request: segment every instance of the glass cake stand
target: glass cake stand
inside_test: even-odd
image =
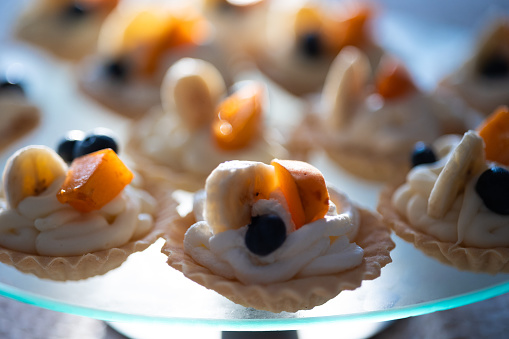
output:
[[[509,274],[489,275],[458,271],[424,255],[409,244],[395,237],[396,248],[391,252],[393,262],[382,269],[381,276],[373,281],[366,281],[355,291],[345,291],[323,305],[310,310],[278,314],[242,307],[211,291],[189,280],[166,264],[166,258],[160,251],[163,241],[159,240],[144,252],[133,254],[121,267],[101,276],[75,282],[53,282],[22,273],[4,264],[0,264],[0,295],[47,309],[109,321],[116,328],[132,323],[154,326],[179,326],[227,331],[265,331],[305,329],[321,326],[341,326],[358,323],[378,323],[458,307],[493,297],[509,291]],[[7,157],[20,147],[31,144],[54,146],[67,130],[74,129],[88,130],[100,126],[113,128],[124,141],[129,122],[106,112],[100,107],[82,96],[76,86],[71,65],[59,62],[34,48],[0,37],[0,68],[24,75],[28,95],[42,110],[43,118],[40,128],[8,149],[0,158],[0,168],[4,165]],[[438,24],[433,25],[401,15],[397,12],[387,12],[380,23],[382,40],[387,49],[400,55],[416,75],[421,86],[429,88],[451,64],[461,59],[460,54],[472,41],[468,38],[475,28],[466,25],[451,27]],[[323,172],[326,179],[348,194],[354,202],[374,210],[381,185],[356,179],[334,166],[323,154],[317,153],[311,162]],[[272,111],[293,111],[287,108],[299,106],[274,88]],[[428,72],[428,67],[447,52],[448,60]]]

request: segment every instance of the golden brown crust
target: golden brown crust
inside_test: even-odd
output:
[[[0,141],[0,151],[4,149],[17,140],[27,134],[38,126],[40,122],[40,111],[34,106],[28,105],[22,109],[18,108],[15,109],[20,110],[13,119],[0,129],[1,134]]]
[[[244,306],[274,312],[295,312],[299,310],[309,309],[322,304],[338,295],[342,290],[353,290],[359,287],[363,280],[371,280],[380,276],[381,268],[391,262],[390,252],[395,246],[390,237],[390,232],[382,223],[378,216],[364,209],[359,209],[361,222],[361,226],[355,242],[364,249],[364,258],[361,265],[353,269],[332,275],[291,279],[286,282],[267,285],[246,285],[236,280],[230,280],[214,274],[208,269],[200,265],[184,252],[183,243],[185,232],[195,221],[192,213],[182,218],[175,212],[167,211],[166,217],[168,226],[167,241],[162,250],[168,257],[168,264],[181,272],[190,279],[224,296],[234,302]]]
[[[438,240],[432,236],[421,232],[413,228],[404,217],[399,214],[391,202],[392,196],[398,186],[392,186],[387,188],[382,192],[379,200],[378,209],[382,216],[385,223],[394,230],[397,235],[409,243],[413,243],[416,248],[445,264],[451,265],[461,270],[466,270],[476,272],[484,272],[494,274],[501,272],[509,273],[509,248],[497,248],[487,249],[468,247],[464,247],[448,242],[443,242]]]

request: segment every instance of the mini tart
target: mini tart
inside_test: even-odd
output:
[[[424,140],[430,142],[440,135],[464,132],[472,119],[467,120],[441,98],[430,97],[416,88],[402,64],[388,56],[381,61],[373,80],[371,67],[365,53],[353,46],[347,46],[338,54],[331,67],[319,100],[312,98],[308,106],[308,113],[289,139],[289,149],[304,156],[312,150],[322,150],[339,166],[356,176],[369,180],[390,182],[402,180],[410,168],[408,164],[408,155],[416,141]],[[379,85],[385,81],[385,88]]]
[[[390,252],[395,246],[390,237],[390,232],[383,224],[378,216],[364,209],[358,209],[361,221],[358,235],[353,241],[364,249],[364,257],[360,266],[337,274],[292,279],[286,282],[263,285],[246,285],[237,280],[231,280],[214,274],[207,268],[197,263],[192,257],[185,253],[183,244],[184,236],[189,227],[196,221],[192,212],[182,218],[175,210],[167,208],[160,216],[160,222],[167,224],[166,244],[162,247],[162,252],[168,255],[168,265],[180,271],[188,278],[209,289],[213,290],[236,303],[245,306],[276,313],[285,311],[292,312],[308,309],[321,305],[338,295],[342,290],[353,290],[361,286],[362,280],[372,280],[380,276],[381,268],[391,262]],[[169,194],[162,199],[164,205],[169,206],[175,203]]]
[[[502,247],[489,249],[469,247],[464,247],[451,242],[443,242],[428,234],[422,232],[413,228],[406,218],[399,214],[391,201],[392,197],[398,186],[389,186],[381,193],[377,209],[382,216],[385,223],[389,225],[396,234],[404,240],[412,244],[427,255],[436,259],[445,264],[451,265],[461,270],[494,274],[499,273],[509,273],[509,248]]]
[[[0,151],[3,150],[15,141],[27,134],[38,126],[40,121],[40,112],[38,108],[28,102],[23,94],[12,92],[16,90],[4,89],[0,89],[0,111],[2,112],[2,116],[0,126]]]
[[[83,13],[78,8],[76,13],[72,14],[72,6],[80,1],[72,0],[54,2],[56,1],[38,0],[24,12],[18,20],[15,29],[17,38],[39,47],[59,58],[74,61],[78,61],[87,55],[95,51],[98,37],[103,21],[117,4],[117,0],[97,1],[95,6],[92,1],[82,1]]]
[[[104,274],[111,270],[120,266],[131,254],[145,250],[159,238],[163,236],[164,230],[161,224],[157,222],[157,210],[161,205],[157,204],[151,214],[153,218],[153,224],[151,229],[138,235],[132,235],[130,240],[121,246],[111,248],[87,253],[80,255],[68,255],[58,256],[33,254],[7,248],[0,245],[0,262],[11,266],[24,273],[32,274],[40,278],[58,281],[70,281],[86,279],[95,276]],[[139,190],[144,190],[154,197],[154,189],[155,185],[147,181],[137,180],[134,186]],[[0,198],[3,208],[6,208],[8,199],[4,188]]]
[[[466,62],[453,72],[440,81],[437,92],[443,92],[447,95],[453,95],[461,97],[466,103],[486,116],[492,112],[500,105],[509,105],[509,17],[505,16],[495,20],[482,35],[477,44],[471,57]]]

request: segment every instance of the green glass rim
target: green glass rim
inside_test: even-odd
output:
[[[509,292],[509,282],[499,284],[472,292],[415,305],[398,308],[354,314],[310,317],[270,319],[225,319],[161,317],[156,317],[140,314],[131,314],[92,308],[64,303],[53,299],[27,292],[4,284],[0,284],[0,295],[28,304],[54,311],[92,318],[109,322],[129,322],[152,323],[161,323],[173,325],[191,325],[223,330],[261,331],[280,330],[292,330],[315,325],[332,325],[336,323],[361,321],[366,322],[383,322],[431,313],[463,306],[495,297]]]

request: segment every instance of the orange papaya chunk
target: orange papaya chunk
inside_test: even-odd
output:
[[[367,32],[367,24],[373,15],[372,10],[370,7],[364,4],[354,4],[346,10],[344,17],[338,21],[335,17],[327,21],[324,30],[326,37],[326,41],[330,51],[335,55],[343,48],[350,45],[358,47],[361,47],[366,44],[369,39]]]
[[[274,159],[271,163],[275,169],[277,183],[283,192],[288,203],[290,212],[297,229],[304,225],[317,220],[323,218],[328,211],[329,207],[329,195],[324,178],[320,171],[313,166],[305,162],[290,160],[284,160]]]
[[[84,213],[100,209],[116,197],[132,180],[134,176],[132,172],[126,167],[113,150],[109,149],[104,149],[75,159],[72,163],[65,179],[57,195],[57,199],[62,203],[67,203],[77,210]]]
[[[488,160],[497,162],[504,165],[509,165],[509,107],[505,106],[498,107],[489,117],[488,116],[478,128],[479,135],[483,138],[485,145],[486,159]]]
[[[380,95],[386,99],[394,99],[402,97],[417,90],[415,85],[409,73],[402,63],[392,58],[385,58],[380,64],[375,79],[376,90]]]
[[[176,47],[188,45],[196,45],[206,40],[208,36],[208,25],[204,18],[194,13],[187,13],[184,15],[173,15],[165,19],[159,31],[152,44],[147,44],[148,47],[142,61],[142,72],[149,75],[154,73],[157,69],[161,58],[164,53]]]
[[[244,86],[220,103],[217,111],[217,115],[212,124],[212,135],[217,145],[224,150],[237,150],[246,147],[254,138],[260,134],[263,120],[262,103],[264,92],[263,85],[254,82]]]

